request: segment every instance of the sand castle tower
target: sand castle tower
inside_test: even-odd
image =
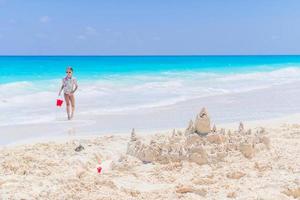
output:
[[[136,141],[137,139],[136,132],[135,134],[135,130],[133,127],[131,134],[131,141]]]
[[[211,131],[210,119],[206,109],[207,108],[203,108],[199,114],[197,116],[195,120],[195,124],[194,125],[195,127],[195,131],[196,133],[204,135],[210,133]]]
[[[244,131],[244,124],[241,122],[240,122],[238,130],[239,133],[243,133]]]
[[[212,132],[215,133],[217,132],[217,129],[215,123],[212,129]]]
[[[193,120],[190,120],[189,123],[188,127],[186,128],[185,133],[186,136],[195,132],[194,124]]]

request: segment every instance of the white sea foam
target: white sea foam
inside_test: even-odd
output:
[[[243,81],[247,80],[251,81],[251,80],[255,81],[259,80],[270,81],[275,81],[279,83],[280,84],[289,82],[299,80],[300,74],[300,68],[292,67],[288,67],[290,68],[285,68],[272,71],[268,72],[260,72],[241,74],[234,74],[227,76],[220,77],[218,80],[225,81]]]
[[[291,67],[265,72],[239,73],[231,73],[227,74],[217,73],[207,73],[191,71],[179,72],[166,72],[154,74],[116,75],[104,77],[103,79],[79,80],[79,92],[76,94],[77,110],[77,115],[91,113],[98,114],[120,113],[155,107],[163,107],[192,99],[217,95],[227,95],[273,87],[274,86],[295,82],[300,80],[300,69],[296,67]],[[64,109],[57,110],[55,106],[56,97],[61,83],[60,79],[54,80],[18,82],[5,84],[0,84],[0,125],[53,121],[57,120],[57,115],[64,116]]]

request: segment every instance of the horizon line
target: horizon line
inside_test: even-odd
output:
[[[300,54],[163,54],[159,55],[151,54],[140,55],[140,54],[135,55],[135,54],[130,55],[124,54],[114,54],[116,55],[105,54],[99,55],[101,54],[93,54],[89,55],[81,54],[72,54],[74,55],[68,54],[59,54],[37,55],[39,54],[33,55],[35,54],[29,55],[25,55],[19,54],[21,55],[15,54],[9,54],[7,55],[0,55],[0,57],[25,57],[35,56],[36,57],[155,57],[153,56],[159,57],[183,56],[181,57],[190,56],[192,57],[195,56],[229,56],[227,57],[234,56],[300,56]]]

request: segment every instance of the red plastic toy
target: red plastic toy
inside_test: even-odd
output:
[[[63,102],[63,100],[61,99],[57,99],[56,105],[59,107],[62,106]]]
[[[102,169],[102,167],[98,167],[97,170],[99,174],[101,173]]]

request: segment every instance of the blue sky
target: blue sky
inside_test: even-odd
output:
[[[173,0],[119,0],[99,1],[93,0],[0,0],[0,55],[169,55],[204,54],[300,54],[300,0],[293,0],[196,0],[177,1]]]

